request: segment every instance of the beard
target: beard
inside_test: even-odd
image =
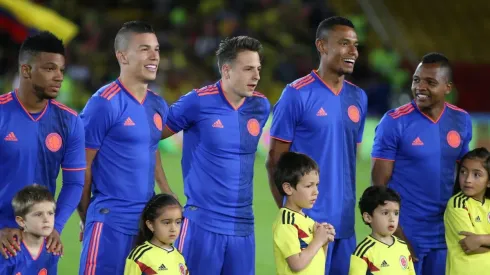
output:
[[[52,96],[46,93],[45,88],[41,86],[34,84],[33,83],[33,87],[34,93],[39,100],[40,101],[44,100],[55,99],[56,97],[57,96]]]

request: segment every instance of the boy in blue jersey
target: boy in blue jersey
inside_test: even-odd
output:
[[[347,275],[349,271],[350,257],[356,246],[354,227],[356,195],[355,181],[357,144],[361,142],[367,110],[367,96],[362,89],[344,80],[345,75],[353,72],[354,64],[358,56],[357,45],[357,36],[351,21],[341,17],[331,17],[321,22],[318,27],[316,37],[316,47],[321,57],[319,69],[287,85],[273,111],[269,157],[267,161],[270,188],[278,207],[282,207],[283,198],[274,185],[272,176],[279,158],[283,152],[294,151],[303,153],[313,158],[318,164],[321,170],[318,200],[312,208],[304,212],[318,223],[327,222],[335,227],[337,233],[335,242],[329,245],[326,264],[325,274]]]
[[[46,238],[51,234],[54,229],[54,223],[55,219],[54,215],[56,206],[53,196],[47,188],[40,185],[34,184],[25,187],[15,195],[11,203],[15,214],[15,221],[22,230],[21,237],[22,237],[21,250],[16,256],[8,259],[0,258],[0,274],[5,275],[56,275],[59,256],[48,252],[46,246]]]
[[[247,275],[255,274],[255,258],[254,219],[252,206],[253,196],[253,174],[255,155],[259,139],[270,112],[270,105],[265,96],[255,91],[260,78],[261,62],[260,55],[262,47],[259,41],[250,37],[241,36],[223,40],[216,54],[222,79],[213,85],[194,90],[183,96],[170,107],[168,122],[164,134],[164,138],[183,130],[184,136],[182,167],[185,194],[187,198],[184,214],[185,218],[180,236],[175,245],[184,255],[190,274],[201,275],[218,275],[222,274]]]
[[[56,182],[61,166],[63,182],[57,205],[55,228],[47,239],[47,243],[50,252],[60,253],[62,249],[60,235],[66,222],[75,209],[82,193],[85,166],[83,125],[76,112],[54,100],[57,96],[62,83],[65,65],[65,50],[62,41],[49,32],[42,32],[27,38],[22,44],[19,54],[19,75],[20,79],[19,88],[0,97],[0,161],[0,246],[4,246],[14,255],[20,248],[19,244],[22,237],[15,221],[14,213],[11,204],[13,196],[24,187],[34,182],[47,187],[52,194],[56,194]],[[0,249],[3,256],[8,257],[4,250]],[[13,241],[16,235],[18,241]]]
[[[395,235],[409,241],[415,264],[416,273],[420,275],[445,274],[446,250],[443,216],[447,202],[452,194],[456,163],[469,149],[469,144],[472,138],[472,124],[469,114],[457,107],[445,102],[445,95],[450,93],[452,85],[451,69],[447,58],[441,54],[431,53],[423,57],[413,76],[412,85],[413,101],[396,109],[388,111],[377,126],[372,154],[373,161],[372,180],[375,185],[388,185],[402,196],[400,226]]]
[[[155,79],[159,63],[159,46],[157,38],[151,26],[138,21],[124,23],[115,38],[115,51],[120,67],[120,77],[113,82],[100,88],[88,101],[81,115],[86,130],[86,146],[87,170],[84,191],[78,209],[83,227],[83,240],[79,274],[111,274],[118,275],[124,273],[125,260],[134,244],[134,240],[138,232],[138,221],[145,204],[154,195],[155,177],[155,166],[158,143],[162,134],[162,129],[167,117],[168,107],[164,99],[148,90],[148,83]],[[160,186],[163,192],[170,190],[166,186]]]

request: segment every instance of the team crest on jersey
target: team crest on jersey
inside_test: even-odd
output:
[[[461,138],[458,132],[453,130],[452,130],[448,132],[447,137],[447,141],[450,147],[451,146],[453,148],[458,148],[461,142]]]
[[[49,150],[53,152],[57,152],[62,146],[62,139],[60,135],[56,133],[50,133],[46,138],[45,142],[46,146]]]
[[[162,131],[163,127],[163,123],[162,118],[159,113],[155,113],[153,117],[153,120],[156,127],[159,131]]]
[[[43,268],[43,269],[39,271],[38,275],[48,275],[47,269]]]
[[[408,267],[408,262],[407,258],[403,255],[401,255],[400,258],[400,264],[403,269],[407,269]]]
[[[348,116],[354,123],[358,123],[360,119],[360,114],[359,110],[356,106],[352,105],[350,107],[349,105],[347,112],[348,110]]]
[[[253,136],[258,136],[260,132],[260,125],[258,121],[256,119],[252,118],[253,119],[248,120],[247,125],[248,132]]]
[[[181,262],[179,265],[179,270],[181,275],[186,275],[186,271],[184,266]]]

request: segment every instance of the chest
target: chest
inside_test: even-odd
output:
[[[0,120],[0,150],[4,158],[11,160],[17,159],[23,156],[31,155],[45,158],[58,163],[62,160],[70,133],[71,127],[69,122],[69,118],[51,111],[47,111],[38,121],[34,121],[27,116],[27,114],[19,112],[13,112]]]
[[[362,117],[363,117],[361,103],[359,99],[355,97],[348,97],[341,94],[337,96],[330,94],[319,96],[320,97],[312,97],[307,99],[303,98],[302,102],[303,106],[302,115],[299,119],[299,129],[310,132],[332,133],[336,131],[340,131],[349,136],[357,134],[360,130]]]
[[[298,239],[300,246],[301,250],[306,249],[313,239],[314,233],[314,222],[312,221],[303,221],[299,223],[294,225],[296,228],[298,232]]]
[[[469,217],[473,226],[475,229],[475,233],[478,234],[490,234],[490,205],[488,202],[483,205],[476,205],[479,204],[475,201],[470,205],[469,206]]]
[[[187,275],[187,268],[184,261],[183,257],[179,257],[179,255],[173,255],[177,252],[172,252],[168,254],[160,256],[150,260],[149,266],[154,273],[146,272],[147,274],[176,275]]]
[[[458,158],[463,146],[463,138],[465,135],[465,128],[457,124],[444,123],[446,124],[433,123],[427,120],[423,120],[416,123],[409,123],[407,127],[402,131],[400,143],[398,145],[400,156],[412,159],[430,159],[437,158],[437,161],[444,159],[454,163]]]
[[[238,153],[255,153],[262,132],[262,127],[267,119],[264,109],[259,106],[255,108],[242,108],[238,110],[234,110],[227,108],[207,108],[201,111],[200,118],[197,123],[197,129],[199,133],[199,139],[203,146],[208,150],[228,151]]]
[[[395,250],[387,247],[384,249],[378,250],[378,253],[375,253],[375,256],[372,260],[372,265],[370,269],[373,274],[407,274],[412,274],[410,268],[409,251],[400,250]]]
[[[109,139],[114,142],[120,144],[130,147],[140,147],[138,146],[149,147],[156,146],[161,138],[164,123],[164,119],[166,116],[166,110],[152,105],[153,104],[144,104],[142,105],[131,102],[122,105],[121,109],[113,119],[111,128],[108,133]]]

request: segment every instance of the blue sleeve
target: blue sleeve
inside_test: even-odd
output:
[[[195,123],[199,114],[199,97],[195,91],[192,91],[179,98],[179,100],[170,106],[166,125],[168,129],[175,133],[185,130]]]
[[[98,150],[112,125],[115,119],[114,112],[110,101],[102,97],[96,96],[92,96],[87,103],[80,116],[83,122],[85,130],[85,146],[86,148]]]
[[[361,143],[362,142],[363,134],[365,126],[365,122],[367,117],[368,101],[366,93],[362,90],[360,90],[361,94],[361,119],[360,124],[361,122],[360,128],[358,134],[357,143]]]
[[[264,99],[265,104],[266,106],[264,114],[264,117],[262,121],[261,122],[261,128],[264,128],[267,122],[270,115],[270,103],[268,99]]]
[[[472,129],[473,131],[471,119],[470,114],[466,115],[466,135],[464,139],[463,140],[463,144],[458,160],[461,160],[468,151],[469,153],[469,145],[472,139]]]
[[[385,114],[378,125],[375,130],[375,134],[374,143],[371,155],[373,159],[374,158],[394,161],[396,156],[399,139],[400,138],[398,122],[387,114]]]
[[[301,99],[299,93],[299,91],[293,88],[288,85],[283,91],[279,99],[275,105],[273,109],[273,114],[271,130],[271,137],[287,142],[292,142],[294,138],[296,126],[298,125],[301,117]]]
[[[62,178],[63,184],[58,198],[55,219],[55,229],[60,233],[61,233],[65,224],[79,203],[82,193],[84,182],[86,164],[85,153],[85,135],[82,120],[77,116],[73,124],[72,130],[68,138],[65,152],[61,166],[62,168]]]
[[[54,255],[52,255],[51,260],[48,267],[47,266],[48,273],[46,274],[51,275],[57,275],[58,264],[60,256]]]
[[[9,260],[2,257],[4,256],[0,257],[0,274],[5,275],[17,275],[14,273],[16,270],[16,263],[17,257],[22,257],[20,256],[10,256]]]

